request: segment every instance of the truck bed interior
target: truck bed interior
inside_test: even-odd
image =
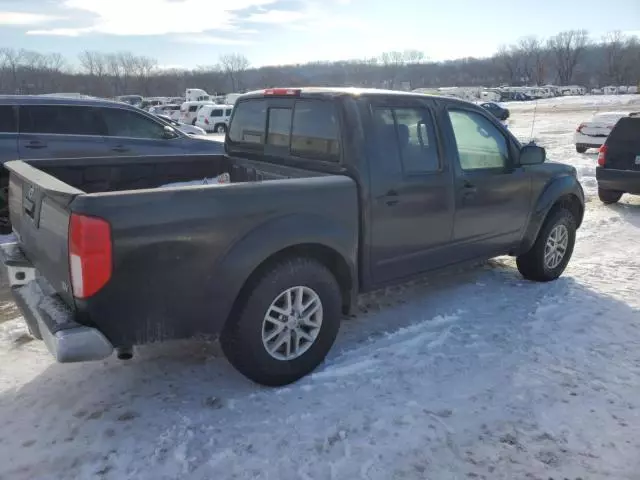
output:
[[[71,159],[58,159],[54,161],[26,161],[32,166],[76,188],[88,193],[134,190],[156,188],[179,182],[196,182],[201,180],[214,178],[223,173],[228,173],[232,183],[254,182],[290,178],[298,178],[320,175],[310,171],[267,163],[229,157],[225,155],[194,155],[190,156],[125,157],[110,157]]]

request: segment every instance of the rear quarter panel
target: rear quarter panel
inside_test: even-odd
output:
[[[354,273],[356,268],[358,236],[358,206],[356,185],[349,177],[336,175],[314,178],[278,180],[264,182],[98,194],[79,197],[72,207],[74,211],[105,218],[111,223],[114,252],[113,276],[104,289],[87,301],[77,303],[78,309],[86,315],[85,321],[93,323],[116,345],[139,344],[200,334],[212,335],[220,331],[243,284],[259,264],[273,254],[287,247],[303,243],[319,243],[335,250],[346,259]]]

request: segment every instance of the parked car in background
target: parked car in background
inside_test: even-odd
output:
[[[138,106],[142,105],[143,97],[139,95],[125,95],[116,97],[115,96],[115,100],[119,102],[126,103],[133,106]]]
[[[155,106],[149,108],[149,113],[156,115],[166,115],[171,116],[175,112],[179,113],[181,105],[176,104],[167,104],[163,105],[159,105]]]
[[[509,119],[510,113],[507,108],[503,107],[498,104],[494,102],[482,102],[478,104],[488,111],[497,118],[502,121]]]
[[[174,120],[169,116],[160,114],[155,115],[162,120],[163,120],[173,127],[187,134],[192,135],[206,135],[206,131],[199,127],[191,125],[179,123],[178,121]]]
[[[56,359],[63,362],[101,360],[116,351],[121,358],[130,358],[133,345],[218,333],[223,352],[239,371],[256,382],[273,386],[292,383],[320,365],[334,343],[343,315],[357,305],[357,295],[442,267],[508,254],[516,257],[517,268],[527,280],[545,282],[559,278],[570,260],[584,209],[584,195],[573,166],[545,162],[545,149],[520,143],[494,116],[478,106],[460,100],[393,91],[341,88],[286,88],[252,92],[238,100],[225,142],[225,155],[172,156],[8,162],[12,185],[10,203],[19,242],[4,249],[11,290],[32,334],[45,342]]]
[[[206,105],[198,110],[195,125],[203,129],[207,132],[226,133],[229,122],[233,109],[233,105]]]
[[[598,148],[603,145],[606,139],[616,124],[620,119],[629,115],[629,112],[602,112],[594,115],[587,121],[580,124],[577,128],[574,137],[575,148],[578,153],[584,153],[590,148]]]
[[[620,119],[616,124],[600,148],[598,158],[598,165],[596,169],[596,176],[598,184],[598,192],[600,200],[607,204],[616,203],[624,193],[640,195],[640,114],[633,114]]]
[[[208,100],[206,101],[187,101],[182,104],[180,108],[180,113],[177,119],[180,123],[195,125],[197,116],[197,112],[205,105],[216,105]]]
[[[208,139],[189,136],[155,116],[127,104],[105,100],[28,96],[0,96],[0,163],[17,159],[35,159],[46,160],[60,158],[148,155],[175,155],[193,153],[211,154],[223,152],[223,143]],[[11,233],[11,227],[7,214],[8,171],[0,169],[0,233]]]

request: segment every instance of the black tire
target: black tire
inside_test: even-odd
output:
[[[195,126],[196,124],[196,120],[198,119],[194,118],[191,123],[192,126]]]
[[[576,152],[579,153],[583,154],[584,153],[587,151],[587,147],[583,145],[576,145]]]
[[[227,128],[225,124],[217,124],[214,128],[214,133],[220,133],[218,134],[226,133],[227,129]]]
[[[608,190],[598,187],[598,195],[600,200],[605,204],[613,204],[618,202],[624,193],[622,192],[612,190]]]
[[[294,382],[311,372],[323,361],[333,344],[340,327],[342,298],[339,286],[333,274],[323,265],[313,259],[301,257],[293,257],[275,264],[251,282],[249,289],[241,300],[243,303],[236,318],[230,318],[220,337],[221,347],[228,360],[242,374],[257,383],[268,386],[280,386]],[[306,286],[318,294],[322,307],[322,323],[316,338],[306,352],[291,360],[278,360],[271,355],[263,344],[262,335],[264,318],[270,306],[283,291],[296,286]]]
[[[5,235],[12,233],[12,226],[10,220],[9,214],[8,189],[8,177],[4,176],[0,178],[0,234]]]
[[[516,262],[519,271],[525,279],[540,282],[547,282],[557,279],[564,271],[572,255],[575,243],[576,233],[576,220],[571,212],[564,208],[556,208],[550,212],[544,223],[532,248],[527,252],[517,257]],[[559,264],[554,268],[548,268],[545,264],[545,248],[550,235],[554,228],[559,225],[566,226],[568,233],[568,243],[563,257]]]

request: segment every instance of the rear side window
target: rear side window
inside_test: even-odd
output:
[[[638,150],[638,154],[640,154],[640,117],[625,117],[618,121],[608,137],[607,144],[610,144],[614,142],[634,143]]]
[[[10,105],[0,105],[0,134],[5,133],[13,133],[17,132],[17,125],[15,111],[14,107]]]
[[[339,160],[339,127],[336,113],[332,103],[323,101],[305,100],[296,101],[294,109],[291,144],[291,153],[300,157],[315,158],[335,161]]]
[[[215,109],[214,111],[213,109],[210,115],[212,117],[222,117],[223,115],[223,110],[219,109]]]
[[[384,108],[374,108],[374,121],[379,152],[389,159],[400,159],[404,174],[426,173],[438,171],[440,167],[438,151],[435,136],[435,130],[432,118],[428,109],[424,108]]]
[[[20,114],[19,129],[21,133],[54,134],[79,135],[90,135],[95,136],[104,134],[104,127],[95,108],[86,106],[40,105],[28,105],[20,107]]]
[[[228,135],[230,140],[234,142],[249,144],[263,144],[265,135],[266,123],[266,115],[267,105],[265,100],[252,100],[250,101],[242,102],[235,107],[234,117],[231,123]]]

